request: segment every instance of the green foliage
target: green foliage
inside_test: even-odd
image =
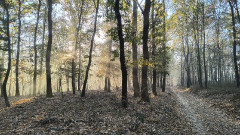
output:
[[[115,58],[120,56],[119,51],[117,50],[115,50],[111,52],[113,55],[113,59],[112,57],[111,61],[115,61]]]

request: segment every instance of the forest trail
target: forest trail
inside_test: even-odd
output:
[[[240,122],[236,122],[236,121],[228,117],[229,116],[222,111],[216,108],[211,107],[211,105],[200,98],[192,95],[193,94],[187,93],[188,89],[182,90],[175,88],[171,88],[171,90],[176,96],[176,102],[178,103],[177,108],[178,110],[181,114],[186,116],[186,118],[192,126],[192,130],[196,132],[198,134],[204,134],[202,135],[209,134],[216,134],[221,135],[219,134],[230,135],[239,135],[240,133]]]

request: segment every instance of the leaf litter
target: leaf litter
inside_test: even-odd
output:
[[[170,93],[159,93],[159,95],[151,98],[151,103],[140,102],[140,98],[134,98],[131,93],[128,97],[129,105],[127,109],[121,108],[121,92],[119,91],[110,93],[99,90],[88,91],[85,98],[80,98],[80,94],[74,95],[70,93],[65,93],[62,99],[61,94],[57,94],[52,98],[46,98],[43,96],[18,98],[14,97],[10,97],[10,101],[12,102],[13,106],[5,109],[3,101],[0,102],[0,134],[196,134],[196,132],[192,131],[192,127],[184,116],[176,110],[176,104],[175,97]]]

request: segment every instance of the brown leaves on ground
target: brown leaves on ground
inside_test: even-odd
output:
[[[63,99],[59,94],[52,98],[46,98],[42,96],[31,98],[22,99],[18,101],[10,108],[1,109],[0,114],[0,134],[145,134],[143,133],[152,134],[192,134],[191,127],[187,125],[186,121],[175,109],[175,102],[172,95],[167,93],[160,93],[160,95],[152,98],[151,103],[139,102],[140,98],[134,98],[130,95],[128,100],[129,102],[129,107],[125,109],[121,107],[120,92],[107,93],[103,91],[88,91],[86,97],[81,99],[79,95],[73,95],[69,93],[64,93]],[[0,105],[3,106],[2,101]]]
[[[203,98],[209,103],[211,107],[219,108],[229,115],[231,118],[236,120],[240,122],[240,93],[239,88],[238,88],[232,84],[223,84],[225,85],[220,85],[210,86],[210,88],[206,89],[201,89],[195,86],[194,88],[193,86],[189,92],[193,93],[198,96]]]

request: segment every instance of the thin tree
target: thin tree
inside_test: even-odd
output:
[[[50,61],[51,55],[52,39],[52,0],[48,0],[48,28],[49,34],[48,39],[48,43],[46,55],[46,76],[47,86],[46,93],[46,97],[53,97],[52,91],[51,80],[51,70]]]
[[[40,58],[41,56],[40,61],[40,78],[42,78],[43,68],[43,63],[44,55],[45,41],[45,36],[46,22],[47,9],[45,6],[44,13],[45,11],[43,18],[44,16],[43,21],[43,25],[42,38],[41,49]],[[41,86],[42,82],[42,81],[41,79],[39,86],[40,85],[41,88],[42,84]]]
[[[204,13],[205,8],[204,3],[202,4],[203,8],[203,10],[202,8],[203,12],[202,15],[203,13],[202,23],[203,27],[202,25],[203,29],[202,27],[203,31],[203,59],[204,69],[205,81],[204,85],[205,83],[204,87],[205,85],[205,89],[207,89],[208,78],[207,73],[206,61],[205,54],[206,48],[205,33],[205,11]]]
[[[37,44],[36,46],[37,33],[39,20],[39,16],[41,4],[41,0],[39,0],[38,8],[37,13],[37,19],[35,28],[34,37],[34,71],[33,86],[33,95],[36,95],[36,86],[37,72]]]
[[[10,22],[9,18],[10,18],[9,12],[8,8],[9,10],[9,5],[10,4],[6,3],[6,0],[2,0],[0,3],[3,7],[6,12],[6,28],[5,26],[6,31],[7,41],[8,57],[8,63],[7,72],[6,72],[4,80],[2,86],[2,93],[5,100],[5,103],[7,107],[10,107],[10,104],[7,96],[6,87],[10,72],[11,68],[11,46],[10,33],[9,26]]]
[[[138,61],[137,57],[138,53],[137,40],[137,12],[138,14],[137,7],[137,2],[134,0],[133,1],[133,17],[132,26],[133,24],[132,36],[134,37],[132,41],[132,51],[133,67],[132,71],[133,79],[134,96],[135,97],[139,97],[140,95],[140,90],[138,78]]]
[[[1,97],[3,97],[2,85],[3,73],[4,65],[5,51],[3,51],[2,54],[2,58],[0,60],[0,71],[1,69],[0,74],[0,83],[1,93]]]
[[[21,0],[18,0],[18,5],[19,3],[18,10],[18,23],[19,21],[18,28],[18,35],[17,48],[17,52],[16,67],[16,92],[15,96],[20,96],[19,87],[19,60],[20,50],[21,34]]]
[[[72,61],[72,82],[73,94],[75,94],[75,70],[76,66],[75,61],[77,50],[78,44],[80,45],[79,40],[79,33],[81,29],[81,25],[82,27],[81,22],[82,17],[84,2],[84,0],[82,0],[82,2],[80,12],[78,15],[78,24],[77,28],[76,41],[74,55],[74,57]],[[80,66],[79,64],[79,68],[78,81],[78,91],[80,91]],[[79,47],[79,60],[81,55],[80,52],[80,46]]]
[[[155,24],[154,11],[154,7],[155,1],[153,0],[152,3],[152,14],[151,12],[152,20],[152,54],[154,64],[155,62],[155,56],[156,58],[155,53],[156,49],[155,40]],[[153,76],[152,80],[153,78],[152,87],[152,91],[155,96],[157,95],[156,87],[156,83],[157,75],[156,68],[154,65],[153,70],[153,74],[152,78]]]
[[[90,69],[92,57],[93,45],[96,32],[97,19],[98,17],[97,18],[99,6],[99,0],[97,0],[97,4],[95,16],[94,28],[92,37],[91,41],[91,45],[89,53],[89,60],[86,71],[85,78],[82,91],[81,96],[81,97],[85,97],[86,86],[87,84],[88,77],[88,73]]]
[[[198,24],[199,26],[198,22],[199,18],[198,13],[198,0],[197,2],[197,9],[195,9],[195,13],[194,18],[195,23],[193,23],[194,37],[196,48],[197,57],[198,67],[198,82],[200,87],[203,88],[202,81],[202,73],[201,58],[200,52],[199,37],[199,28]]]
[[[163,24],[163,44],[164,56],[167,54],[166,49],[166,22],[165,13],[166,15],[165,6],[165,0],[163,0],[164,11]],[[165,92],[166,82],[166,73],[167,75],[166,68],[167,63],[166,60],[166,56],[163,60],[164,69],[162,81],[162,92]]]
[[[120,59],[122,75],[122,105],[125,109],[128,105],[127,96],[127,71],[125,63],[125,59],[124,46],[124,42],[122,26],[121,17],[119,6],[119,0],[116,0],[115,3],[114,9],[115,11],[115,15],[117,20],[117,24],[118,36],[120,44]]]

